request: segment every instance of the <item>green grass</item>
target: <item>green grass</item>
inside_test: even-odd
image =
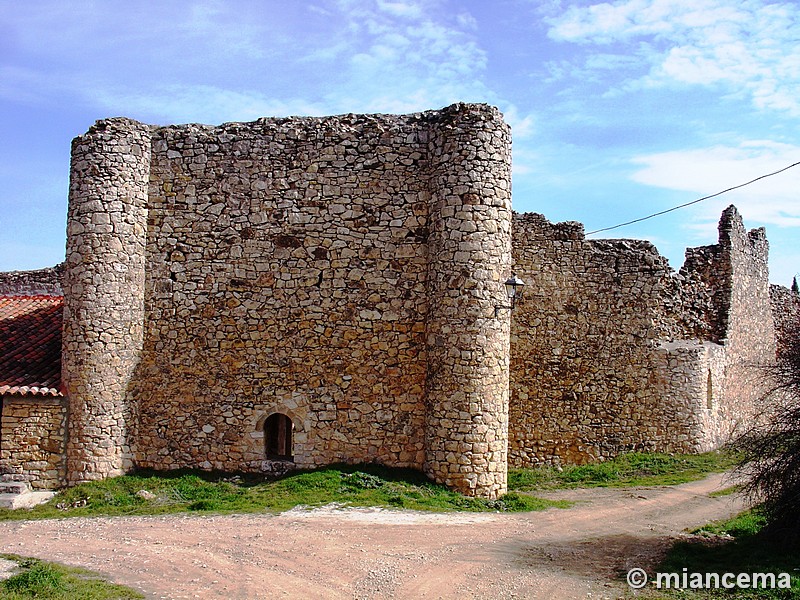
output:
[[[204,472],[146,472],[82,484],[62,491],[47,503],[29,510],[0,510],[0,520],[10,520],[83,516],[152,515],[182,512],[215,513],[279,512],[301,505],[312,507],[333,503],[349,506],[379,506],[434,511],[536,511],[552,507],[567,508],[570,502],[539,499],[526,492],[530,490],[606,486],[671,485],[702,478],[712,472],[724,471],[733,465],[733,457],[719,452],[698,455],[628,454],[606,462],[579,466],[567,466],[560,471],[554,468],[512,469],[509,473],[509,493],[498,500],[491,501],[463,496],[431,482],[420,471],[368,465],[351,466],[340,465],[308,471],[298,471],[275,481],[264,481],[263,478]]]
[[[722,497],[732,495],[737,493],[742,490],[742,486],[737,484],[718,490],[710,492],[708,496],[713,498],[718,497]]]
[[[522,491],[582,487],[613,487],[675,485],[701,479],[711,473],[726,471],[735,465],[735,457],[728,453],[715,451],[696,455],[682,455],[643,453],[629,453],[604,462],[581,465],[568,465],[559,470],[553,467],[544,466],[534,468],[509,470],[509,490]]]
[[[145,598],[142,594],[124,586],[109,583],[90,571],[42,561],[31,558],[24,558],[14,555],[1,555],[6,559],[18,562],[18,572],[0,583],[0,599],[9,600],[41,599],[50,600],[73,600],[79,598],[83,600],[128,600]]]
[[[567,508],[571,503],[539,499],[527,494],[510,493],[495,501],[467,497],[430,482],[422,473],[409,469],[395,469],[371,465],[339,466],[294,473],[275,481],[221,474],[190,472],[142,473],[86,483],[62,491],[47,503],[28,510],[0,510],[0,520],[50,518],[77,516],[150,515],[181,512],[214,513],[280,512],[300,505],[312,507],[333,503],[349,506],[379,506],[434,511],[534,511],[554,507]]]
[[[792,599],[800,599],[800,551],[788,551],[777,547],[761,534],[765,521],[757,509],[743,512],[730,520],[712,523],[696,531],[701,537],[691,541],[681,542],[675,545],[655,571],[665,573],[682,573],[684,568],[690,573],[776,573],[789,573],[792,577],[792,589],[728,590],[687,590],[663,592],[661,597],[693,599],[735,598]]]

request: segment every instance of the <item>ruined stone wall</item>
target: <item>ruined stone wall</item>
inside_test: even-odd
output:
[[[770,285],[770,302],[775,324],[777,351],[779,355],[787,346],[790,340],[795,339],[800,335],[800,294],[792,292],[789,288],[778,285]]]
[[[540,462],[584,462],[609,457],[628,450],[655,450],[690,451],[698,429],[697,406],[684,396],[664,398],[663,390],[668,386],[695,386],[694,352],[658,347],[654,339],[664,308],[659,302],[664,290],[674,286],[667,262],[649,242],[627,240],[611,241],[585,241],[582,225],[575,223],[551,224],[538,214],[515,215],[513,236],[515,272],[527,282],[524,300],[514,312],[512,335],[512,373],[510,417],[510,463],[517,466]],[[665,326],[674,333],[674,326]]]
[[[747,231],[741,217],[735,207],[731,206],[723,212],[719,224],[719,241],[714,251],[722,256],[718,268],[709,284],[714,290],[724,290],[722,312],[725,316],[722,342],[725,349],[725,357],[723,386],[712,412],[704,414],[703,430],[709,443],[715,446],[726,440],[751,418],[758,399],[764,392],[764,368],[773,364],[776,356],[775,326],[771,310],[768,259],[769,246],[764,228]]]
[[[581,224],[574,223],[551,224],[539,215],[515,215],[513,231],[515,271],[527,282],[526,297],[514,315],[512,334],[512,373],[510,419],[510,464],[523,465],[539,462],[586,462],[633,450],[696,452],[719,446],[750,413],[758,387],[749,366],[768,360],[774,346],[771,315],[763,308],[768,279],[766,268],[767,247],[762,231],[747,232],[733,207],[722,214],[719,245],[687,250],[687,265],[677,275],[650,242],[627,240],[585,241]]]
[[[66,399],[36,396],[26,397],[5,394],[2,398],[2,417],[0,431],[0,464],[5,472],[23,474],[23,478],[35,489],[52,489],[64,485],[66,481],[66,459],[67,412]]]
[[[11,296],[34,295],[62,295],[62,282],[64,267],[63,263],[54,267],[25,271],[0,272],[0,295]]]
[[[264,422],[277,412],[293,420],[293,464],[304,467],[340,462],[371,462],[425,468],[435,479],[468,493],[494,497],[505,490],[508,318],[494,319],[494,298],[500,298],[510,259],[510,135],[497,110],[481,105],[455,105],[443,110],[404,116],[356,115],[322,118],[269,119],[211,127],[195,125],[151,128],[125,120],[102,121],[74,145],[68,252],[67,319],[79,324],[64,331],[70,398],[80,419],[69,447],[77,454],[80,443],[89,448],[73,461],[78,471],[113,472],[128,456],[134,439],[136,463],[144,467],[255,470],[274,468],[265,460]],[[99,465],[103,451],[114,455],[113,464]],[[115,357],[108,366],[100,363],[99,355]],[[455,447],[435,438],[445,434]],[[118,324],[129,328],[109,336]]]

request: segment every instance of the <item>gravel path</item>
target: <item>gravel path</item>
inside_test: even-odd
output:
[[[634,566],[650,568],[668,546],[686,528],[730,516],[745,507],[738,496],[708,497],[709,493],[727,484],[718,474],[698,482],[669,487],[561,491],[547,496],[578,501],[573,508],[521,514],[437,514],[377,509],[339,509],[332,507],[307,511],[296,509],[279,515],[181,516],[74,519],[0,523],[0,551],[57,561],[98,571],[112,580],[142,590],[151,598],[318,598],[323,599],[462,598],[618,598],[628,591],[616,576]]]

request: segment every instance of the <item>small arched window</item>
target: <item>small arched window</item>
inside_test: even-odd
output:
[[[266,458],[270,460],[292,460],[293,456],[292,451],[292,437],[293,423],[289,417],[280,413],[276,413],[269,416],[264,423],[264,433]]]
[[[712,374],[710,368],[707,375],[706,396],[707,409],[713,409],[713,387]]]

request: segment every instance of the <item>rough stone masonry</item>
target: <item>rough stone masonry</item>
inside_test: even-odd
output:
[[[687,250],[686,265],[676,274],[648,241],[585,239],[580,223],[553,224],[537,214],[511,214],[510,132],[496,108],[458,103],[442,110],[406,115],[347,115],[319,118],[260,119],[250,123],[156,127],[121,118],[100,121],[73,142],[66,261],[63,270],[62,392],[68,399],[66,481],[104,478],[138,467],[282,472],[288,468],[366,462],[420,468],[435,480],[467,494],[493,498],[505,492],[507,466],[602,460],[628,450],[698,451],[718,446],[751,416],[760,388],[753,366],[775,358],[775,323],[787,330],[798,299],[768,285],[766,236],[763,230],[747,232],[735,207],[722,214],[718,244]],[[526,281],[526,296],[511,317],[503,284],[513,270]],[[0,276],[0,285],[33,288],[62,274]],[[40,439],[64,439],[59,420]],[[14,462],[15,450],[3,450],[5,462]]]
[[[194,125],[154,128],[124,118],[101,121],[73,143],[65,291],[63,376],[71,408],[68,467],[71,482],[125,472],[133,465],[160,468],[199,467],[229,470],[262,470],[266,419],[275,412],[291,418],[294,464],[301,468],[338,462],[373,462],[422,468],[437,481],[470,494],[495,497],[506,490],[509,314],[494,315],[511,262],[510,133],[497,109],[460,103],[447,109],[406,116],[345,116],[322,118],[269,119],[211,127]]]

